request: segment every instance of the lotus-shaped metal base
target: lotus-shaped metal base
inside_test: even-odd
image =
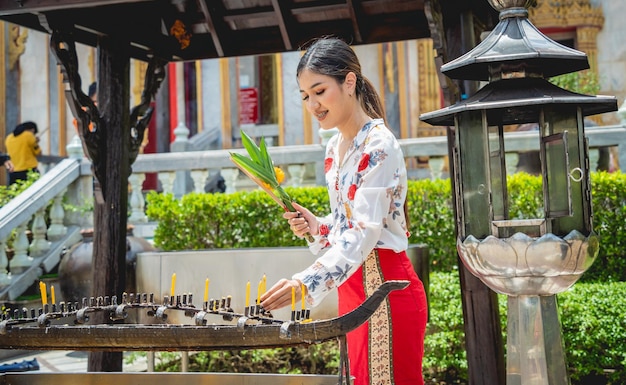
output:
[[[570,288],[592,264],[597,256],[599,242],[595,233],[586,236],[574,230],[562,238],[550,233],[544,235],[539,238],[534,238],[522,233],[517,233],[505,240],[490,235],[481,241],[470,234],[465,240],[457,239],[457,247],[462,261],[469,270],[489,287],[498,293],[510,295],[550,295],[560,293]]]

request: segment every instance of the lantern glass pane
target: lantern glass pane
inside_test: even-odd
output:
[[[493,210],[493,220],[505,220],[508,216],[506,204],[507,198],[506,175],[503,136],[503,126],[491,126],[488,128],[489,134],[490,171],[492,200]]]
[[[569,182],[569,167],[567,147],[567,132],[564,132],[543,138],[546,163],[548,167],[548,171],[545,176],[546,189],[548,193],[546,199],[547,218],[553,218],[567,216],[571,215],[571,190]]]
[[[457,116],[458,127],[457,132],[457,148],[459,155],[458,164],[459,176],[459,184],[460,193],[463,198],[463,218],[464,234],[471,234],[478,238],[486,237],[491,231],[491,219],[492,212],[490,206],[491,187],[489,177],[489,172],[488,133],[482,111],[470,111],[462,113]]]
[[[552,233],[560,236],[568,235],[573,229],[585,234],[591,229],[591,207],[589,194],[590,188],[588,164],[588,155],[585,143],[582,112],[580,106],[570,105],[544,106],[543,120],[541,130],[543,137],[549,138],[563,136],[563,144],[553,143],[545,148],[545,168],[544,183],[548,188],[544,187],[545,205],[550,208],[546,212],[546,217],[551,219],[549,228]],[[559,154],[566,159],[559,158]]]

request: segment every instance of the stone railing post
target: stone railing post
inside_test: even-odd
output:
[[[431,172],[431,178],[432,180],[441,179],[442,177],[444,165],[444,159],[443,157],[431,156],[428,161],[429,168]]]
[[[518,165],[519,161],[519,154],[516,152],[506,152],[505,155],[506,172],[508,175],[512,175],[517,172]]]
[[[159,172],[158,174],[158,178],[161,183],[161,188],[162,186],[163,193],[173,193],[174,186],[174,182],[176,178],[176,173],[172,172]]]
[[[142,188],[145,177],[145,173],[132,173],[129,177],[129,182],[131,186],[131,196],[130,198],[131,214],[128,219],[129,223],[132,224],[147,223],[147,217],[144,212],[145,204],[145,200],[143,196]]]
[[[60,240],[62,238],[67,234],[67,228],[64,224],[65,212],[63,208],[62,201],[63,197],[67,190],[64,190],[55,197],[53,203],[50,209],[49,215],[51,223],[48,229],[47,234],[49,240],[52,241]]]
[[[188,138],[190,130],[185,125],[181,120],[174,131],[175,139],[171,146],[171,152],[186,152],[189,148],[189,142]],[[173,191],[176,198],[180,198],[190,190],[187,185],[187,181],[189,177],[189,171],[177,171]]]
[[[27,270],[32,265],[33,258],[28,255],[29,242],[26,233],[27,221],[16,228],[16,237],[13,244],[14,250],[14,255],[10,262],[9,268],[12,275],[20,274]]]
[[[46,239],[47,225],[45,220],[45,216],[46,206],[44,206],[36,212],[33,222],[31,232],[32,230],[32,240],[29,247],[31,257],[38,257],[44,255],[50,248],[51,242]]]
[[[291,186],[298,187],[302,186],[304,179],[304,175],[306,171],[306,168],[304,164],[289,164],[287,167],[288,172],[290,177],[289,181]]]
[[[236,191],[236,182],[238,178],[239,174],[239,170],[236,168],[224,168],[221,170],[221,174],[224,180],[226,187],[225,193],[231,193]]]
[[[8,266],[9,262],[6,253],[6,239],[0,239],[0,289],[9,285],[11,281],[11,277],[8,273]]]
[[[69,187],[66,193],[69,202],[77,206],[75,210],[71,210],[63,213],[64,218],[58,218],[58,224],[62,224],[66,219],[68,223],[79,225],[81,227],[93,227],[93,181],[94,177],[91,175],[81,175],[78,180]],[[84,154],[80,138],[75,135],[66,147],[66,151],[70,159],[77,159],[84,163],[88,161]],[[64,236],[67,229],[63,230],[59,227],[55,227],[52,234],[56,237],[57,235]],[[63,210],[62,205],[59,209]],[[59,213],[54,215],[61,215]]]
[[[194,184],[194,191],[198,193],[200,193],[204,192],[204,188],[209,174],[208,168],[203,170],[192,170],[190,174]]]

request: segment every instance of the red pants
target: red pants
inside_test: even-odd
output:
[[[387,249],[375,249],[367,258],[363,265],[345,282],[338,289],[339,315],[349,312],[361,304],[382,282],[390,280],[409,280],[410,284],[406,289],[392,291],[369,321],[347,334],[348,355],[350,362],[350,375],[355,377],[354,385],[423,385],[422,363],[427,315],[427,301],[422,283],[417,276],[405,252],[397,253]]]

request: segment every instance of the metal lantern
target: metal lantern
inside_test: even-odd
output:
[[[470,52],[442,66],[441,71],[453,79],[489,81],[486,85],[470,97],[452,106],[421,115],[420,119],[433,125],[449,126],[456,198],[457,248],[461,259],[469,271],[494,291],[508,296],[507,385],[548,384],[554,385],[569,384],[565,363],[555,295],[571,287],[592,264],[598,253],[598,239],[593,230],[589,170],[588,145],[584,132],[584,120],[586,116],[618,110],[615,97],[582,95],[562,89],[550,83],[546,78],[590,68],[585,53],[561,45],[549,39],[534,27],[528,19],[528,7],[534,4],[534,0],[488,0],[499,13],[499,22],[490,35]],[[526,219],[510,219],[508,204],[506,151],[507,147],[505,132],[508,127],[532,122],[537,125],[543,189],[543,217]]]

